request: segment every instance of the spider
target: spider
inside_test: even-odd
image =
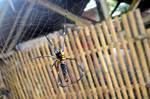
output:
[[[58,49],[59,48],[54,48],[54,55],[42,56],[34,57],[33,59],[37,58],[50,57],[56,60],[54,62],[51,66],[51,68],[55,67],[58,75],[57,80],[58,85],[62,87],[66,87],[77,82],[83,78],[85,74],[84,67],[84,66],[78,63],[78,66],[77,64],[80,73],[80,77],[77,79],[69,82],[69,77],[70,79],[69,74],[70,72],[68,71],[68,67],[66,63],[66,60],[75,61],[75,58],[69,58],[65,57],[64,50],[64,45],[63,43],[63,47]],[[66,83],[68,84],[64,84],[60,77],[60,67],[61,69],[65,83]],[[46,36],[45,36],[48,41],[50,45],[53,45],[52,41]]]

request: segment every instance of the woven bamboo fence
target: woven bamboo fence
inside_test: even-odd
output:
[[[76,68],[78,62],[82,62],[87,73],[82,80],[68,87],[63,88],[58,86],[54,78],[57,76],[56,70],[54,68],[54,76],[50,70],[50,65],[54,61],[50,58],[38,59],[34,61],[30,60],[31,57],[39,56],[44,55],[50,55],[54,49],[48,47],[48,42],[40,43],[33,48],[28,51],[21,51],[17,52],[13,55],[6,59],[8,64],[1,66],[2,73],[4,77],[5,84],[11,91],[11,98],[16,99],[84,99],[130,99],[149,99],[150,95],[150,90],[147,85],[150,83],[150,38],[150,30],[145,30],[139,9],[135,11],[124,14],[120,17],[115,17],[113,21],[111,18],[101,23],[87,27],[80,28],[79,31],[70,29],[68,29],[68,34],[65,40],[65,55],[69,57],[73,57],[77,60],[72,62],[67,62],[69,70],[72,72],[72,77],[79,77],[79,72]],[[53,41],[56,47],[60,46],[63,39],[61,36],[58,36],[53,39]]]

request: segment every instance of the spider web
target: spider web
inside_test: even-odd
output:
[[[6,2],[6,6],[3,7],[0,19],[0,52],[3,53],[7,50],[10,51],[15,46],[19,43],[38,37],[44,34],[44,33],[47,34],[53,31],[61,29],[61,24],[65,22],[71,22],[64,17],[54,12],[53,12],[46,8],[38,4],[36,1],[31,4],[29,1],[31,0],[12,0],[12,1],[14,8],[11,8],[10,4],[4,0],[0,0]],[[84,0],[42,0],[45,2],[51,2],[61,7],[70,11],[71,12],[75,12],[76,15],[81,15],[85,7],[89,0],[86,1],[86,3],[84,3]],[[15,43],[11,45],[12,42],[14,42]],[[13,9],[15,9],[15,11],[13,10]],[[73,5],[72,3],[73,1]],[[0,11],[1,13],[1,9]]]

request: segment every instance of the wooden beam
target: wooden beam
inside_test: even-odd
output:
[[[92,22],[88,20],[82,18],[64,9],[60,7],[55,4],[51,3],[53,2],[45,1],[45,2],[41,0],[37,0],[40,1],[38,3],[43,6],[49,9],[50,10],[55,12],[63,16],[64,16],[70,20],[71,20],[77,24],[78,25],[90,25]],[[33,0],[32,1],[30,0],[30,2],[35,1]]]

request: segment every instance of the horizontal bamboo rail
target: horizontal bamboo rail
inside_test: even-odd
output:
[[[67,61],[68,68],[71,73],[70,77],[73,79],[79,78],[79,70],[77,67],[77,63],[83,63],[85,71],[87,71],[86,76],[84,76],[82,80],[77,83],[73,84],[68,87],[63,88],[59,86],[56,81],[57,73],[54,68],[52,73],[50,66],[54,61],[53,59],[49,58],[44,58],[33,60],[31,60],[31,57],[39,56],[44,55],[51,55],[54,49],[48,46],[47,42],[40,43],[33,48],[27,51],[22,51],[16,52],[11,56],[6,59],[7,63],[1,67],[2,72],[6,86],[11,90],[11,97],[14,99],[79,99],[87,99],[85,98],[94,99],[144,99],[148,99],[150,95],[150,87],[149,89],[150,81],[150,30],[145,30],[139,9],[135,11],[126,13],[128,14],[122,14],[121,18],[115,17],[114,21],[111,18],[101,23],[87,27],[80,27],[79,31],[68,28],[68,34],[65,40],[65,56],[77,59],[74,61]],[[59,47],[63,41],[63,37],[59,36],[59,35],[52,39],[55,47]]]

